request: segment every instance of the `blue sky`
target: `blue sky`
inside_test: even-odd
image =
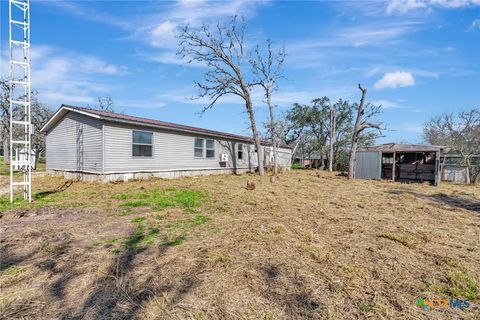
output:
[[[229,96],[201,117],[197,114],[206,104],[206,100],[190,100],[197,93],[192,82],[201,78],[206,68],[184,64],[176,55],[177,41],[174,36],[177,27],[186,23],[195,26],[220,20],[224,21],[234,14],[244,15],[248,21],[247,40],[250,47],[271,37],[276,45],[284,45],[288,54],[285,64],[286,79],[274,97],[278,114],[286,111],[294,102],[307,103],[314,98],[328,95],[332,99],[342,98],[357,101],[359,97],[358,82],[368,88],[367,101],[385,106],[381,119],[390,128],[378,142],[422,142],[421,125],[434,114],[480,107],[480,0],[450,0],[344,1],[225,1],[219,2],[197,1],[98,1],[32,1],[31,7],[32,23],[32,84],[39,92],[39,98],[54,110],[62,103],[80,105],[93,104],[97,96],[112,96],[118,110],[130,114],[241,134],[249,134],[248,120],[241,102]],[[1,70],[4,75],[7,67],[7,1],[1,0]],[[259,92],[253,92],[258,122],[266,121],[267,111]]]

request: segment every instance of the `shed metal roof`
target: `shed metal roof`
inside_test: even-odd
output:
[[[409,144],[388,143],[382,145],[363,147],[358,149],[358,151],[384,152],[435,152],[443,150],[446,147],[433,145]]]
[[[102,111],[89,108],[62,104],[49,121],[42,127],[41,131],[46,132],[52,128],[65,114],[71,111],[83,114],[92,117],[108,121],[129,124],[153,127],[183,132],[194,133],[215,137],[223,138],[245,142],[252,142],[252,138],[250,137],[206,129],[151,119],[110,112]]]

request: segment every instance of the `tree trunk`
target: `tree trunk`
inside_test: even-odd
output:
[[[329,166],[328,171],[331,172],[333,171],[333,160],[334,148],[335,128],[335,109],[332,108],[330,111],[330,143],[329,162]]]
[[[261,143],[257,129],[255,120],[253,107],[250,96],[248,92],[246,92],[245,101],[246,99],[246,108],[249,115],[252,132],[253,137],[255,145],[257,149],[258,166],[259,170],[259,175],[264,176],[263,152],[261,144]]]
[[[355,123],[352,139],[349,162],[349,166],[348,179],[355,179],[355,173],[356,151],[358,146],[358,142],[359,134],[361,127],[361,123],[364,112],[365,104],[364,106],[365,101],[365,97],[367,90],[362,88],[359,83],[359,89],[361,90],[362,94],[359,106]]]
[[[35,161],[33,169],[36,170],[38,162],[40,155],[41,152],[37,149],[35,149]]]
[[[301,165],[303,169],[305,167],[304,162],[305,164],[304,157],[304,149],[302,145],[301,150],[302,150],[301,153]]]
[[[4,157],[4,164],[10,164],[10,146],[9,139],[5,137],[3,141]]]
[[[474,184],[475,181],[472,181],[472,171],[471,162],[469,158],[470,157],[465,157],[464,161],[466,166],[466,183],[469,184]]]
[[[266,89],[266,94],[267,104],[269,109],[270,125],[271,134],[273,158],[273,170],[274,176],[277,176],[278,172],[278,162],[277,145],[276,147],[277,142],[275,128],[275,121],[273,111],[273,107],[271,99],[270,89]]]
[[[273,144],[274,163],[274,175],[276,176],[278,173],[278,148],[276,140]]]
[[[294,162],[296,152],[301,140],[300,141],[301,137],[300,135],[299,138],[298,138],[294,148],[293,148],[291,156],[291,164],[295,163]]]
[[[350,179],[354,179],[355,175],[355,169],[356,157],[357,141],[355,140],[356,141],[352,141],[352,144],[350,152],[349,163],[349,169],[348,178]]]

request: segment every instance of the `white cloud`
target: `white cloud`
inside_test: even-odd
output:
[[[307,90],[301,91],[291,87],[285,88],[275,93],[272,98],[273,103],[280,108],[285,107],[289,107],[294,103],[310,103],[313,98],[321,96],[327,96],[334,101],[341,98],[354,99],[357,93],[354,86],[345,86],[343,87],[322,87],[321,95],[319,94],[319,90]],[[184,104],[200,106],[207,106],[210,102],[208,97],[195,98],[198,92],[193,88],[189,89],[170,90],[156,96],[152,99],[164,105],[179,104]],[[244,105],[244,101],[236,95],[225,95],[217,101],[216,105]],[[251,93],[252,102],[255,108],[260,107],[266,107],[264,100],[264,92],[259,88],[254,88]]]
[[[175,36],[179,26],[188,25],[194,28],[198,27],[205,23],[207,24],[228,19],[234,15],[240,15],[249,17],[255,14],[256,8],[269,2],[265,0],[258,1],[240,0],[216,1],[206,1],[202,0],[192,1],[179,0],[172,2],[160,2],[151,4],[148,13],[140,13],[133,17],[131,22],[127,28],[131,33],[130,39],[144,42],[156,48],[160,48],[172,50],[177,48],[178,44],[178,40]]]
[[[123,75],[128,73],[126,66],[118,66],[106,63],[106,62],[96,57],[88,56],[79,56],[77,62],[81,67],[82,70],[87,73],[95,73],[109,75]]]
[[[363,73],[365,77],[369,78],[380,75],[385,74],[389,72],[389,70],[393,70],[403,68],[399,65],[382,65],[376,64],[369,68]],[[439,79],[440,75],[440,72],[422,69],[410,66],[408,68],[409,72],[417,77],[423,77],[430,78]]]
[[[437,6],[447,8],[458,8],[469,7],[480,6],[480,1],[478,0],[429,0],[428,3],[433,6]]]
[[[380,45],[384,46],[387,41],[397,41],[407,34],[415,32],[419,30],[421,23],[419,22],[405,20],[400,22],[390,23],[371,23],[363,25],[357,25],[353,27],[348,27],[332,30],[328,33],[332,36],[314,39],[310,38],[304,40],[300,40],[290,43],[286,46],[289,51],[307,51],[318,50],[323,48],[348,47],[352,46],[359,47],[369,45]]]
[[[66,12],[86,19],[92,21],[98,22],[109,25],[117,27],[126,29],[131,26],[131,22],[128,20],[116,17],[107,13],[103,9],[103,11],[95,9],[95,3],[89,0],[88,5],[84,5],[70,1],[38,1],[37,3],[45,5],[53,6],[57,9],[60,9]]]
[[[440,8],[455,9],[467,7],[471,7],[480,6],[480,0],[390,0],[387,6],[386,10],[388,14],[398,13],[399,14],[404,14],[413,11],[421,9],[427,10],[431,10],[434,8]]]
[[[131,34],[128,38],[147,43],[156,48],[162,48],[171,50],[177,48],[178,41],[175,37],[176,30],[181,25],[188,24],[193,27],[197,27],[204,23],[211,23],[229,18],[234,15],[241,15],[247,17],[253,16],[256,12],[256,7],[268,4],[271,0],[233,0],[217,1],[195,0],[179,0],[170,2],[164,1],[160,1],[149,3],[145,11],[145,6],[141,6],[136,9],[130,11],[130,15],[128,19],[122,18],[106,13],[92,1],[87,4],[81,2],[59,1],[41,1],[40,3],[50,5],[74,15],[93,21],[115,26],[127,31]]]
[[[127,107],[133,109],[157,109],[161,108],[165,106],[165,102],[158,101],[154,98],[149,98],[147,99],[118,99],[120,100],[115,99],[115,105],[122,113],[122,107]]]
[[[343,37],[355,47],[364,46],[370,44],[376,44],[383,43],[386,41],[397,39],[406,34],[412,32],[416,30],[415,24],[404,24],[400,25],[385,25],[380,28],[376,26],[360,28],[348,28],[342,36]]]
[[[413,76],[410,72],[400,71],[396,71],[394,72],[386,73],[383,78],[377,81],[374,85],[374,89],[393,88],[412,86],[415,84],[415,80]]]
[[[396,102],[384,99],[378,99],[380,100],[376,100],[372,101],[372,104],[377,105],[381,105],[382,107],[382,108],[386,109],[403,108],[396,103]]]
[[[480,30],[480,19],[475,19],[471,24],[467,30],[468,31],[472,31],[477,29]]]
[[[249,17],[255,14],[256,8],[269,2],[264,0],[260,1],[236,0],[222,1],[186,1],[184,0],[166,4],[165,2],[159,4],[159,8],[153,7],[150,14],[141,17],[141,22],[134,25],[141,25],[141,27],[134,27],[131,38],[138,41],[142,41],[161,51],[150,53],[150,60],[155,60],[162,63],[169,64],[182,64],[185,62],[175,56],[178,46],[178,40],[176,36],[179,27],[183,25],[188,25],[195,29],[203,24],[215,23],[229,18],[234,15],[241,15]]]
[[[31,75],[32,79],[32,88],[39,92],[39,100],[51,106],[55,107],[62,103],[83,104],[94,103],[96,96],[111,94],[112,84],[106,84],[104,77],[109,77],[123,75],[128,73],[127,67],[110,64],[103,60],[95,56],[82,54],[70,51],[65,51],[55,47],[42,45],[34,45],[31,53],[32,65]],[[7,63],[2,65],[1,72],[4,77],[8,71]],[[8,61],[8,57],[3,54],[1,61]]]
[[[321,68],[323,74],[336,74],[344,72],[359,71],[354,70],[350,67],[342,67],[338,66],[338,61],[357,60],[359,55],[358,51],[352,48],[378,47],[378,50],[373,50],[362,52],[362,59],[370,59],[373,61],[379,61],[379,56],[385,57],[383,52],[403,41],[406,35],[416,32],[422,28],[422,22],[403,19],[403,21],[393,22],[370,22],[366,24],[360,24],[353,27],[348,26],[327,30],[323,33],[325,36],[302,38],[289,41],[285,45],[288,55],[286,62],[286,66],[295,68],[304,69]],[[326,72],[326,70],[331,70],[334,72]],[[335,66],[334,70],[331,69]]]
[[[175,37],[175,33],[178,27],[177,23],[173,23],[170,21],[165,21],[155,26],[150,32],[151,39],[150,42],[151,45],[157,47],[168,47],[177,45]]]
[[[148,60],[165,64],[180,65],[185,65],[188,61],[188,59],[183,59],[178,55],[177,55],[175,51],[169,50],[165,50],[157,54],[142,54],[143,57]],[[200,62],[194,60],[189,63],[188,66],[193,67],[203,67],[207,66],[204,63]]]
[[[409,11],[427,7],[426,6],[426,3],[422,1],[416,0],[391,0],[388,4],[386,9],[388,14],[391,14],[397,12],[401,14],[403,14]]]

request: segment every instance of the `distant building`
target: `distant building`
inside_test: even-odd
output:
[[[359,148],[356,155],[355,178],[364,179],[383,179],[395,181],[406,181],[429,182],[436,185],[440,184],[440,164],[441,154],[444,148],[440,146],[409,144],[388,143],[382,145]]]
[[[295,164],[299,164],[307,168],[318,168],[322,167],[322,160],[325,167],[328,159],[322,158],[318,152],[311,152],[307,154],[303,154],[302,152],[296,152],[300,154],[295,155],[293,160]]]
[[[62,173],[67,178],[104,181],[121,181],[154,177],[172,178],[184,176],[247,172],[258,169],[257,154],[251,137],[243,136],[155,120],[73,106],[62,105],[41,130],[46,134],[46,168],[49,173]],[[279,166],[290,168],[291,164],[291,148],[282,145],[279,149]],[[265,166],[272,165],[272,148],[264,144]]]
[[[449,152],[447,153],[443,153],[441,159],[441,177],[442,181],[448,181],[458,183],[467,183],[467,170],[463,162],[462,156],[453,152]],[[472,170],[478,172],[480,169],[480,154],[471,156]]]

